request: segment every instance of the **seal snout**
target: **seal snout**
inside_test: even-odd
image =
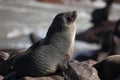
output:
[[[73,21],[75,21],[75,20],[77,16],[77,11],[73,11],[72,14]]]

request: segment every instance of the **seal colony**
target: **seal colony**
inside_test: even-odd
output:
[[[77,74],[72,68],[69,63],[70,58],[71,59],[73,51],[74,44],[74,40],[76,31],[76,26],[75,21],[77,16],[77,12],[75,11],[70,11],[72,12],[67,12],[59,13],[54,19],[50,27],[49,28],[45,38],[40,40],[36,43],[34,44],[20,56],[18,56],[14,59],[13,64],[13,66],[14,72],[11,73],[7,75],[4,79],[5,80],[14,80],[18,79],[22,77],[28,76],[35,77],[40,77],[52,75],[56,73],[58,72],[56,71],[60,71],[62,72],[64,77],[65,77],[65,80],[80,80],[80,79]],[[14,77],[15,76],[17,77]]]

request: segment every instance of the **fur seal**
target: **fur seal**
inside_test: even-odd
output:
[[[50,27],[49,28],[45,38],[40,40],[36,43],[32,45],[29,49],[25,51],[23,55],[16,57],[16,59],[14,59],[13,66],[14,72],[13,72],[4,78],[4,80],[11,80],[16,79],[27,76],[34,77],[38,77],[47,76],[55,74],[58,70],[62,71],[63,75],[64,76],[66,80],[80,80],[76,73],[69,64],[69,60],[71,59],[73,51],[74,44],[74,40],[76,31],[76,26],[75,21],[77,16],[77,12],[75,11],[68,12],[70,11],[67,12],[59,13],[54,19]],[[11,77],[13,76],[16,76],[16,78]],[[71,79],[69,79],[70,77],[71,75]]]
[[[81,61],[87,60],[91,59],[96,61],[100,61],[105,57],[109,55],[110,55],[114,54],[115,42],[114,44],[113,37],[113,31],[109,30],[107,31],[106,31],[104,35],[102,40],[101,41],[100,46],[101,44],[101,48],[96,50],[87,50],[89,51],[86,50],[82,52],[78,52],[80,53],[75,57],[76,60]]]
[[[112,55],[114,56],[110,56],[106,58],[102,61],[94,65],[95,68],[97,69],[99,77],[102,79],[100,80],[115,80],[119,77],[120,71],[120,55]]]
[[[116,26],[113,34],[119,38],[120,38],[120,19],[116,22]]]
[[[114,0],[107,0],[106,2],[106,6],[104,8],[100,9],[96,9],[93,11],[91,17],[92,15],[92,20],[91,21],[95,26],[99,25],[102,21],[108,21],[108,19],[110,12],[112,4]]]
[[[8,64],[6,62],[7,58],[8,60],[9,54],[6,52],[0,51],[0,75],[4,76],[10,72],[9,69]]]
[[[5,76],[9,74],[9,73],[13,71],[13,63],[12,65],[14,58],[15,60],[15,56],[16,57],[23,54],[25,50],[17,50],[19,51],[12,49],[2,49],[4,50],[0,51],[0,75]],[[7,53],[9,52],[10,50],[10,53]],[[7,51],[7,52],[6,52],[6,51]]]

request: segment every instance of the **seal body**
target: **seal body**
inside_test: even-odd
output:
[[[112,55],[114,56],[110,56],[106,58],[102,61],[94,65],[95,68],[97,69],[99,77],[102,79],[100,80],[115,80],[119,77],[120,71],[120,55]]]
[[[13,67],[15,72],[18,78],[19,77],[29,76],[34,77],[38,77],[50,75],[55,73],[59,67],[59,66],[61,67],[69,61],[71,56],[72,56],[73,51],[74,41],[76,30],[75,20],[77,15],[76,11],[72,11],[72,12],[59,13],[54,19],[50,27],[49,28],[45,38],[32,45],[24,54],[16,58],[14,61]]]

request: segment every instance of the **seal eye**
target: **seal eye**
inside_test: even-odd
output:
[[[67,21],[70,22],[72,21],[72,17],[68,16],[66,16]]]

